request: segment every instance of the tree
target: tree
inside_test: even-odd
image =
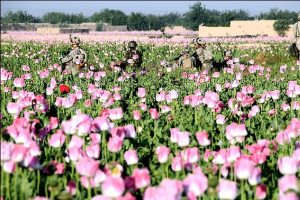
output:
[[[75,24],[82,23],[88,21],[86,17],[84,17],[82,13],[78,14],[69,14],[58,12],[49,12],[42,16],[43,23],[44,22],[54,24],[62,24],[77,23]]]
[[[230,25],[230,21],[235,20],[247,20],[252,19],[254,18],[250,17],[249,13],[243,10],[233,10],[221,12],[216,10],[211,10],[207,9],[203,6],[202,6],[201,2],[198,2],[193,5],[192,5],[187,13],[185,13],[183,26],[190,28],[197,31],[200,24],[204,24],[206,26],[228,26]]]
[[[277,20],[274,24],[273,26],[275,31],[277,32],[279,36],[285,36],[286,31],[288,31],[289,27],[289,20],[283,20],[279,19],[281,20]]]
[[[105,9],[101,11],[93,14],[90,18],[90,21],[98,23],[99,22],[110,23],[108,24],[115,25],[126,25],[127,23],[127,18],[126,14],[119,10]]]
[[[141,13],[132,13],[128,16],[127,21],[128,29],[131,30],[148,30],[149,28],[149,22],[146,16]]]
[[[184,14],[184,19],[185,23],[183,25],[188,28],[190,28],[194,30],[197,30],[200,24],[205,22],[205,19],[207,19],[206,10],[202,5],[201,2],[197,2],[191,6],[189,11],[188,12]]]
[[[20,11],[14,12],[10,11],[0,20],[4,23],[33,23],[40,22],[40,19],[33,16],[29,14],[25,11]]]
[[[178,13],[172,13],[174,12],[170,13],[169,13],[161,16],[160,19],[162,23],[163,24],[165,25],[163,26],[169,26],[180,25],[182,21],[182,15]]]
[[[289,21],[290,24],[296,23],[299,20],[297,19],[298,13],[296,12],[285,10],[271,9],[270,11],[263,13],[260,14],[258,18],[261,19],[273,20],[277,20],[282,19],[280,20],[285,20]]]

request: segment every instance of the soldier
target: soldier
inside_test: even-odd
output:
[[[182,56],[179,58],[178,63],[179,66],[184,68],[185,69],[191,69],[195,67],[196,67],[196,59],[192,56],[189,54],[189,49],[187,48],[182,52]]]
[[[119,64],[122,70],[125,70],[128,66],[133,68],[133,71],[136,72],[136,70],[141,68],[142,60],[142,53],[136,49],[137,45],[138,44],[134,41],[130,41],[128,44],[128,48],[130,48],[127,50],[123,59]]]
[[[300,60],[300,52],[299,54],[300,50],[300,14],[299,12],[298,18],[298,22],[294,24],[293,31],[294,33],[293,34],[295,38],[295,43],[298,50],[298,55],[297,59]]]
[[[80,38],[75,36],[72,36],[70,33],[70,40],[72,49],[67,56],[64,57],[60,59],[60,60],[64,68],[72,72],[72,75],[75,75],[85,67],[87,66],[87,55],[85,51],[79,47],[80,43]]]
[[[213,56],[211,51],[206,45],[206,43],[199,38],[197,38],[193,40],[193,41],[196,46],[196,51],[191,55],[197,59],[198,61],[197,66],[201,65],[200,66],[202,69],[210,71],[212,67]]]

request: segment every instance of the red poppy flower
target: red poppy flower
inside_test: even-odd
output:
[[[70,92],[70,88],[66,85],[65,84],[61,84],[59,87],[61,93],[69,93]]]

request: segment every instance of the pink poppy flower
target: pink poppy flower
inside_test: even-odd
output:
[[[144,98],[146,96],[146,92],[145,88],[138,88],[138,91],[137,96],[141,98]]]
[[[16,103],[10,102],[7,104],[7,111],[9,114],[13,114],[14,115],[19,114],[19,113],[22,109],[19,104],[20,103]]]
[[[8,143],[4,141],[0,141],[1,149],[1,161],[9,161],[11,159],[11,155],[14,145],[13,143]]]
[[[162,163],[164,163],[168,161],[168,158],[170,153],[170,149],[168,147],[162,146],[158,146],[155,151],[156,154],[159,162]]]
[[[99,144],[92,143],[91,145],[90,143],[90,145],[86,147],[86,153],[88,157],[98,159],[100,155],[100,148]]]
[[[266,198],[267,192],[267,186],[264,184],[260,184],[256,186],[255,195],[256,199],[262,200]]]
[[[246,128],[244,124],[231,123],[231,124],[226,127],[226,138],[229,140],[235,139],[237,137],[242,137],[247,135],[247,133]]]
[[[169,94],[172,100],[173,99],[177,99],[178,97],[178,92],[175,90],[171,90],[169,93]]]
[[[231,181],[223,179],[221,179],[217,188],[218,196],[221,199],[228,199],[232,200],[236,198],[238,194],[238,190],[237,187],[236,182]]]
[[[57,132],[55,134],[51,135],[50,139],[49,140],[49,145],[55,148],[59,148],[62,147],[63,143],[64,144],[66,137],[61,130],[57,130]]]
[[[241,155],[241,151],[239,146],[231,146],[231,147],[227,149],[227,161],[231,163],[235,162]]]
[[[199,152],[197,147],[193,147],[191,148],[187,148],[181,151],[181,156],[184,162],[184,163],[188,164],[192,163],[196,163],[200,158]]]
[[[78,123],[77,130],[77,135],[80,136],[86,136],[90,133],[92,126],[92,122],[89,120],[85,120],[87,121],[84,121],[79,124]]]
[[[132,165],[138,163],[138,158],[137,151],[135,150],[129,150],[124,153],[124,158],[126,162],[128,165]]]
[[[3,164],[3,170],[8,173],[10,174],[15,172],[16,167],[16,163],[13,161],[5,161]]]
[[[99,168],[99,163],[96,161],[90,158],[86,158],[88,157],[84,158],[83,158],[76,163],[76,169],[77,173],[78,173],[82,176],[93,177],[96,173]]]
[[[163,91],[159,92],[161,93],[156,94],[156,100],[157,102],[161,102],[166,100],[166,93]]]
[[[151,118],[155,120],[157,120],[159,118],[159,114],[156,108],[152,108],[149,110]]]
[[[141,115],[139,111],[138,110],[134,110],[133,113],[133,118],[136,120],[140,120],[141,119]]]
[[[178,172],[176,171],[181,171],[183,168],[183,161],[181,156],[180,154],[178,155],[172,159],[172,163],[171,167],[173,171]]]
[[[141,103],[140,105],[139,103],[139,106],[142,111],[146,111],[147,109],[147,105],[145,103]]]
[[[277,162],[279,170],[281,174],[286,175],[293,175],[297,172],[298,168],[298,164],[296,158],[294,157],[289,157],[287,156],[279,158],[278,163]]]
[[[149,184],[150,186],[150,181],[151,181],[148,169],[146,168],[141,169],[135,168],[137,169],[134,169],[132,176],[135,180],[135,184],[136,188],[143,188],[148,186]]]
[[[252,173],[248,179],[249,184],[252,185],[256,185],[261,182],[261,175],[262,171],[261,168],[257,167],[255,167],[252,172]]]
[[[25,82],[24,78],[15,78],[13,83],[15,87],[20,88],[25,87]]]
[[[294,175],[286,175],[282,177],[278,180],[278,181],[279,194],[282,194],[288,191],[289,190],[293,190],[297,191],[299,190],[298,187],[298,180],[296,176]]]
[[[74,195],[76,194],[76,182],[74,181],[69,181],[66,187],[66,191],[73,196]]]
[[[73,135],[70,142],[69,141],[68,148],[72,148],[74,147],[79,149],[83,146],[84,142],[85,141],[81,138],[75,135]]]
[[[206,146],[210,145],[210,141],[208,137],[208,133],[204,130],[205,131],[199,132],[196,133],[196,137],[198,142],[201,146]]]
[[[121,149],[123,144],[123,140],[121,138],[114,136],[116,137],[110,137],[108,143],[108,150],[111,152],[119,152]]]
[[[109,118],[112,120],[117,120],[122,118],[123,116],[123,112],[122,108],[117,108],[113,109],[110,109],[109,112]]]
[[[184,147],[189,145],[190,143],[190,139],[189,137],[190,133],[186,131],[182,132],[179,132],[177,136],[178,138],[177,144],[181,147]]]
[[[227,161],[227,150],[225,149],[220,149],[214,156],[213,160],[211,161],[215,164],[217,164],[222,165],[226,163]]]
[[[51,129],[55,129],[59,126],[58,125],[59,122],[57,117],[50,117],[50,125]]]
[[[208,186],[208,180],[206,176],[202,174],[189,174],[183,181],[183,186],[188,196],[192,195],[197,197],[202,195],[207,190]]]
[[[109,129],[110,128],[110,124],[108,119],[105,117],[96,117],[93,122],[94,126],[98,129],[97,130],[101,131],[105,131]]]
[[[298,195],[294,192],[289,192],[285,193],[279,194],[279,200],[299,200],[299,195]]]
[[[237,160],[234,164],[234,171],[237,178],[242,179],[248,179],[251,175],[253,171],[254,167],[254,163],[246,157],[241,157],[237,159]]]
[[[30,71],[30,67],[27,65],[22,65],[22,70],[26,72],[29,71]]]
[[[112,198],[116,198],[121,196],[125,190],[125,186],[124,181],[122,178],[116,177],[107,177],[105,181],[103,182],[101,186],[101,190],[104,196],[110,197]]]
[[[19,162],[23,161],[25,157],[27,152],[27,148],[24,146],[20,144],[16,144],[15,146],[14,144],[11,155],[11,160],[18,163]]]

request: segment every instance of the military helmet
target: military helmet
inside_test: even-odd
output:
[[[231,56],[231,51],[229,50],[225,50],[224,52],[224,56],[229,57]]]
[[[79,45],[80,43],[80,38],[76,36],[72,36],[70,33],[70,42],[73,44]]]
[[[137,45],[136,41],[131,41],[128,43],[128,47],[131,48],[136,48],[137,46]]]
[[[202,40],[200,40],[202,39],[198,37],[197,39],[196,37],[194,43],[197,44],[202,45],[206,43]]]

